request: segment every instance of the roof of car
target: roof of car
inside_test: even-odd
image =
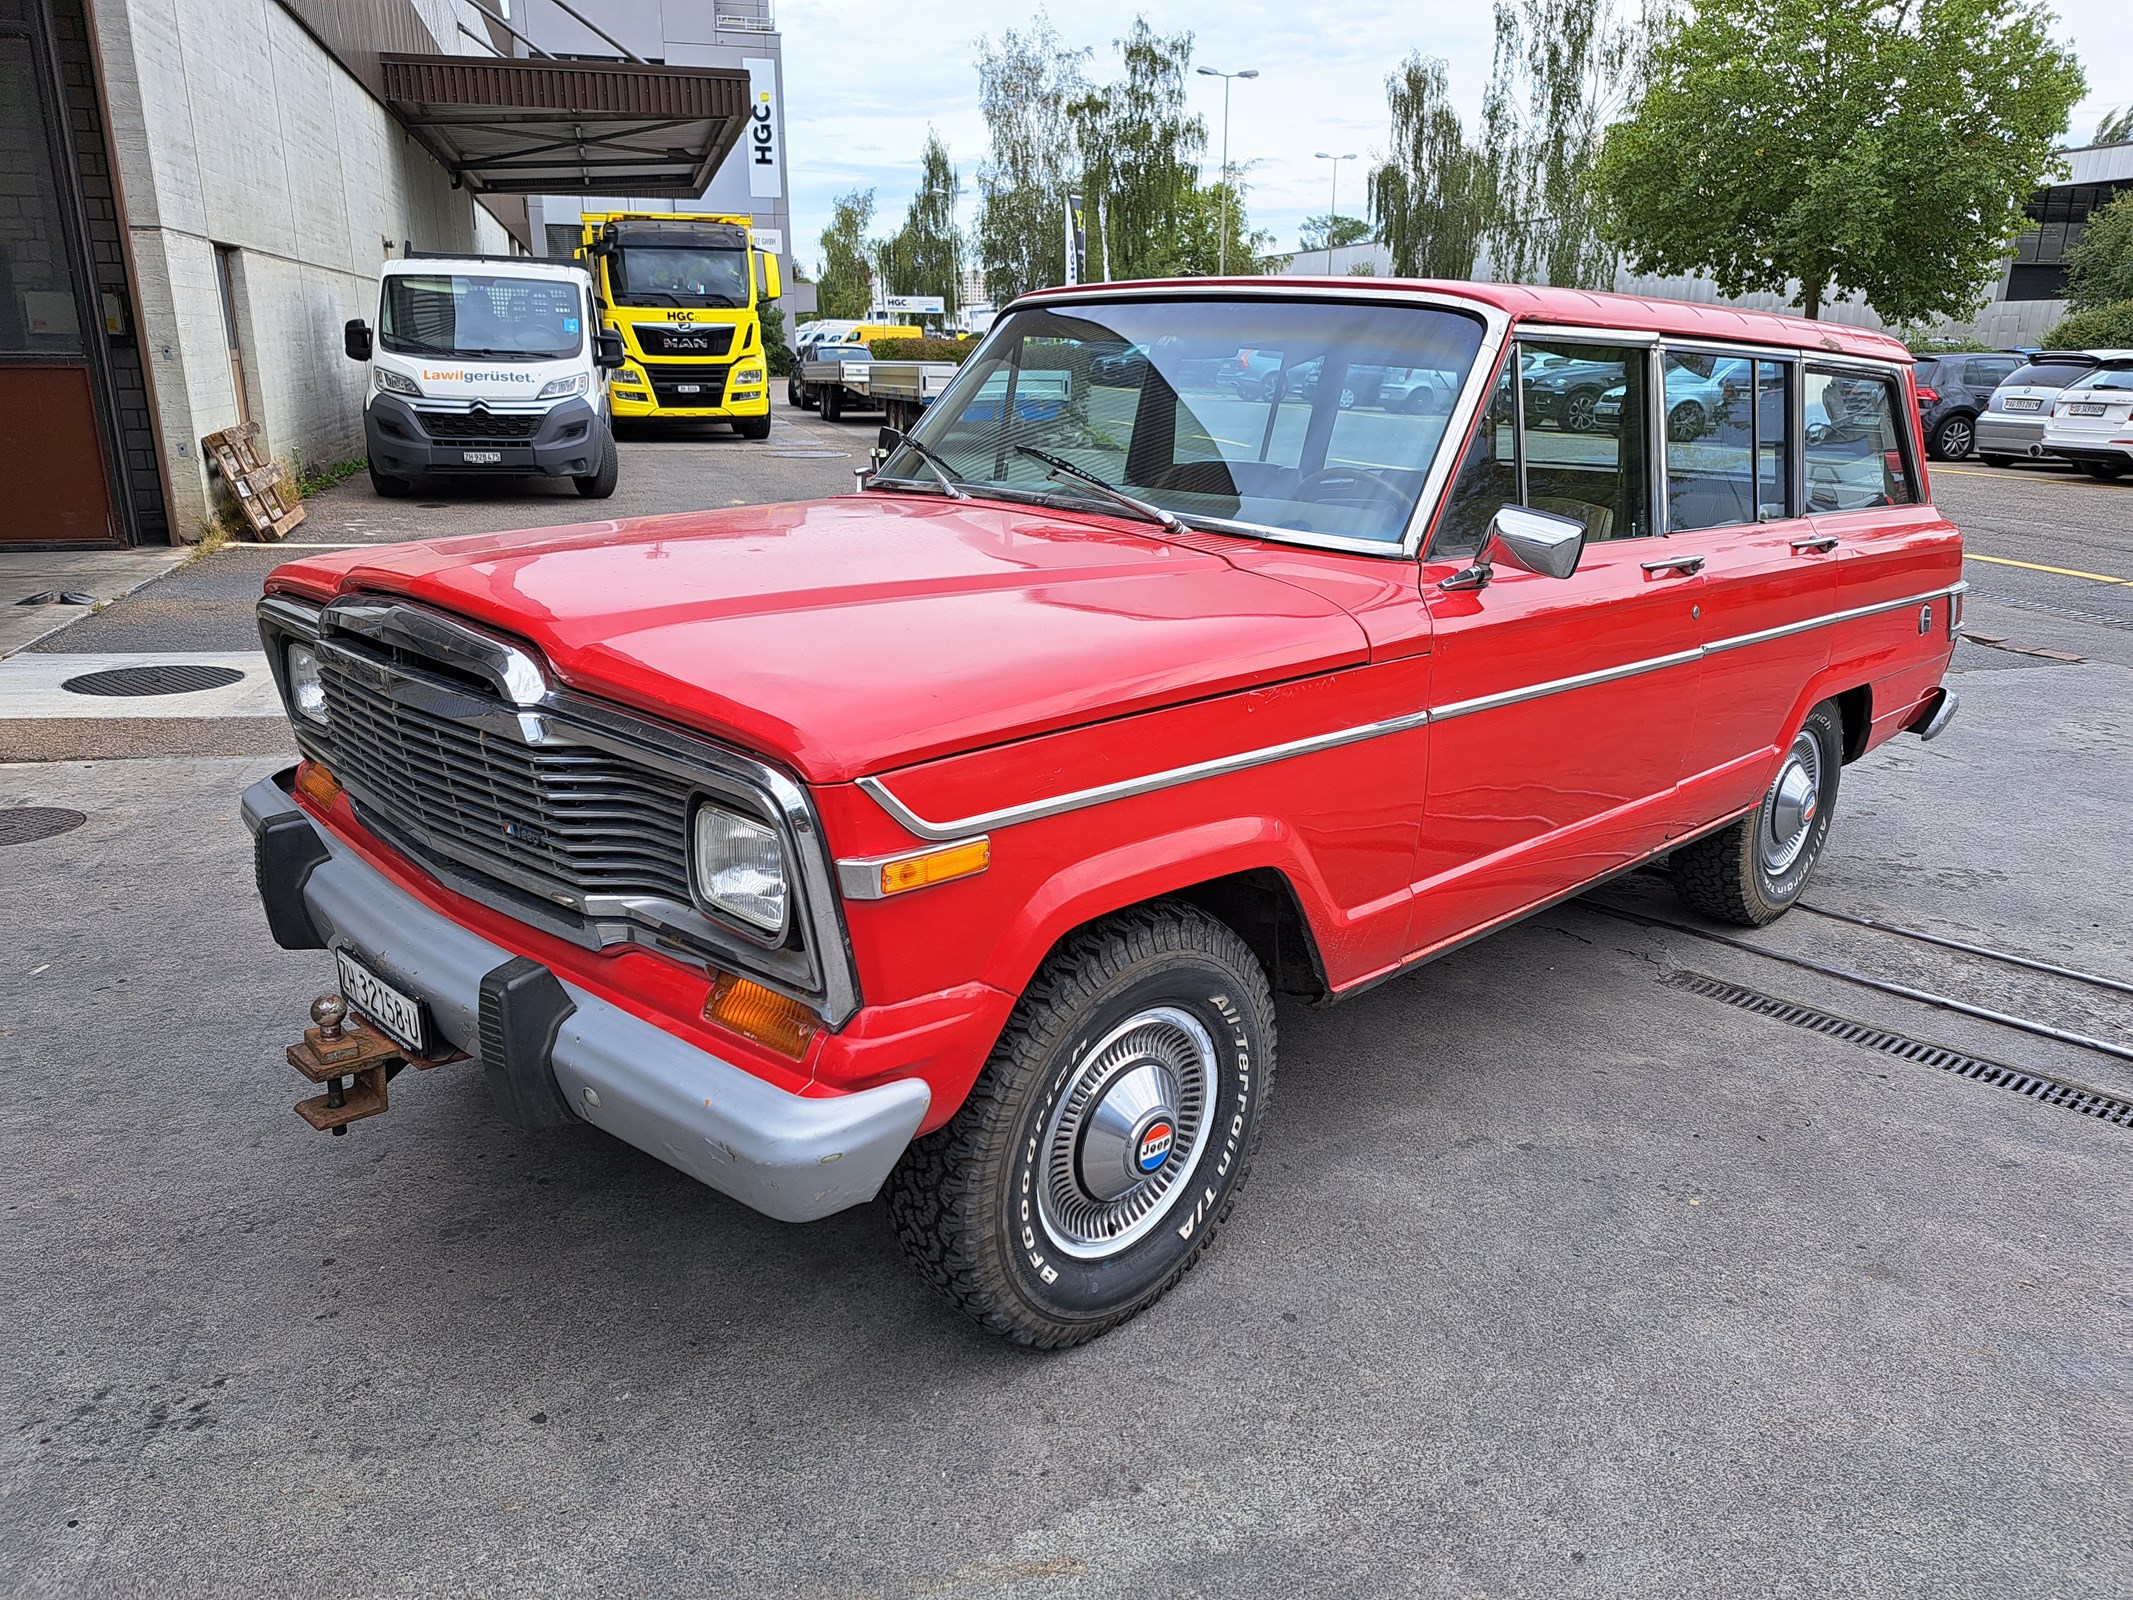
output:
[[[1908,362],[1913,358],[1901,342],[1884,333],[1853,326],[1731,306],[1656,299],[1598,291],[1512,284],[1357,276],[1335,278],[1282,276],[1245,278],[1197,278],[1074,286],[1035,290],[1021,299],[1088,298],[1114,291],[1142,291],[1154,287],[1199,293],[1235,288],[1289,288],[1306,297],[1315,292],[1433,292],[1494,306],[1518,321],[1655,332],[1686,338],[1739,341]]]

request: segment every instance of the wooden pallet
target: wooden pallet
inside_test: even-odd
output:
[[[206,436],[201,444],[237,500],[252,537],[261,542],[278,542],[307,515],[300,498],[285,469],[266,457],[262,445],[262,431],[257,424],[247,423]]]

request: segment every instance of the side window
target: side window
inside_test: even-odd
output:
[[[1669,527],[1692,530],[1742,525],[1787,515],[1787,371],[1781,363],[1685,351],[1667,351],[1662,363],[1667,422],[1666,469]]]
[[[2011,358],[1985,358],[1972,360],[1967,364],[1966,381],[1970,387],[1984,391],[1990,391],[2007,378],[2019,363]]]
[[[1427,559],[1469,558],[1478,551],[1491,519],[1502,506],[1517,503],[1519,497],[1512,409],[1514,394],[1510,362],[1506,359],[1447,492],[1427,552]]]
[[[1524,503],[1531,508],[1582,521],[1590,543],[1652,534],[1646,424],[1649,413],[1646,352],[1642,347],[1521,342],[1519,392],[1524,418]]]
[[[1804,387],[1804,464],[1808,511],[1821,513],[1914,503],[1917,497],[1905,456],[1900,392],[1893,378],[1859,371],[1808,367]]]

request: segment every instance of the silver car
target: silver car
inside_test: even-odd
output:
[[[2043,458],[2045,426],[2061,390],[2096,369],[2103,357],[2124,352],[2051,352],[2041,352],[1995,388],[1984,412],[1977,418],[1975,451],[1986,464],[2004,468],[2019,459]]]

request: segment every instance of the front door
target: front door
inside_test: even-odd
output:
[[[1648,347],[1527,342],[1500,376],[1496,396],[1466,452],[1421,570],[1422,596],[1432,621],[1431,752],[1415,886],[1413,953],[1426,953],[1563,894],[1663,844],[1697,686],[1700,577],[1668,542],[1653,536],[1650,353]],[[1576,574],[1560,581],[1500,565],[1483,589],[1442,588],[1472,558],[1495,508],[1517,503],[1584,522],[1588,540]]]

